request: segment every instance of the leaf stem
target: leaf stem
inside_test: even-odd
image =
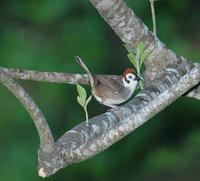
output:
[[[84,108],[86,120],[87,125],[89,121],[87,109],[87,106],[84,107]]]

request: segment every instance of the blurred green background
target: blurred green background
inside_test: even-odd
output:
[[[99,15],[94,7],[87,0],[31,0],[25,1],[3,0],[0,4],[0,66],[11,68],[20,68],[44,71],[52,71],[78,73],[83,73],[82,69],[74,62],[74,56],[79,55],[85,59],[93,73],[119,74],[130,64],[126,57],[126,51],[120,40]],[[54,175],[44,180],[56,181],[73,180],[77,181],[88,180],[159,181],[197,181],[200,177],[200,102],[190,98],[180,98],[166,109],[135,131],[102,153],[89,160],[64,168]],[[37,173],[37,151],[39,143],[37,132],[30,117],[13,95],[4,87],[0,85],[0,181],[36,181],[43,180]],[[158,37],[171,49],[189,59],[194,60],[200,59],[200,1],[192,0],[161,0],[156,3]],[[38,104],[46,116],[56,139],[72,127],[84,120],[84,113],[76,101],[76,89],[74,85],[66,85],[26,81],[19,81],[30,94]],[[125,0],[128,4],[147,25],[151,29],[151,14],[148,0]],[[89,113],[91,117],[104,112],[107,108],[93,100],[89,105]]]

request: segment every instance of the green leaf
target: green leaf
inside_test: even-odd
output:
[[[80,105],[84,108],[85,107],[85,103],[84,99],[78,96],[77,95],[77,100]]]
[[[140,63],[140,68],[144,62],[147,58],[152,52],[153,51],[144,51],[142,55],[141,54]]]
[[[128,54],[127,56],[132,64],[133,64],[134,67],[137,68],[137,61],[136,57],[132,54]]]
[[[140,52],[140,53],[144,52],[144,48],[145,48],[144,42],[140,42],[137,46],[137,48]]]
[[[92,97],[92,95],[90,95],[86,101],[85,105],[87,106],[90,101],[91,101]]]
[[[139,42],[135,50],[132,50],[128,45],[124,45],[128,52],[127,56],[128,58],[135,68],[138,74],[140,74],[140,70],[143,64],[146,59],[151,53],[152,52],[149,52],[145,51],[145,44],[143,42]]]
[[[143,54],[145,47],[144,43],[142,42],[141,42],[137,45],[136,52],[136,58],[139,64],[141,64],[140,61],[141,55]]]
[[[79,95],[84,101],[85,103],[87,95],[85,90],[84,87],[80,86],[82,85],[77,84],[76,87],[77,85],[77,90]]]
[[[140,55],[144,52],[145,46],[143,42],[141,42],[137,45],[137,49],[140,53]]]
[[[136,69],[137,67],[137,58],[135,57],[134,52],[128,45],[124,44],[125,49],[126,48],[128,52],[127,56],[130,61],[134,66]]]

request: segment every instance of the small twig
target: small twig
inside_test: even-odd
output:
[[[15,95],[25,108],[28,112],[33,120],[34,123],[37,129],[40,139],[40,147],[43,151],[47,152],[51,152],[54,148],[54,141],[53,136],[46,120],[43,114],[37,105],[25,90],[15,81],[14,81],[12,77],[11,77],[0,68],[0,82],[5,86]]]
[[[157,36],[156,24],[156,20],[155,11],[154,2],[157,0],[149,0],[150,2],[151,12],[152,16],[153,28],[154,35]]]

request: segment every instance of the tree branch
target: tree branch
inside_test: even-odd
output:
[[[168,68],[163,72],[159,74],[159,78],[157,78],[134,98],[133,100],[116,110],[112,110],[110,111],[90,119],[88,125],[84,122],[83,122],[64,134],[56,143],[56,148],[54,152],[48,155],[48,160],[45,153],[39,151],[39,175],[45,177],[51,175],[60,169],[68,165],[79,162],[92,157],[93,156],[104,150],[134,130],[159,112],[175,100],[200,81],[200,66],[198,65],[189,70],[187,74],[183,75],[181,70],[176,68]]]
[[[78,83],[79,84],[89,84],[89,80],[86,74],[74,74],[68,73],[50,72],[45,72],[29,70],[21,69],[17,69],[0,67],[2,70],[14,78],[18,79],[27,80],[39,81],[55,83],[63,83],[74,84]]]
[[[54,148],[54,140],[51,131],[45,118],[43,114],[38,107],[31,97],[28,94],[22,87],[7,74],[0,68],[0,82],[12,92],[18,99],[26,109],[30,115],[37,129],[40,139],[40,147],[43,151],[47,152],[51,152]]]
[[[89,80],[87,75],[85,74],[74,74],[68,73],[50,72],[45,72],[29,70],[21,69],[6,68],[0,67],[3,71],[13,77],[13,78],[25,80],[39,81],[55,83],[59,83],[76,84],[89,84]],[[105,75],[103,76],[112,77],[119,77],[116,75]]]
[[[178,64],[183,61],[187,61],[184,58],[177,55],[172,51],[170,50],[156,37],[154,35],[135,14],[132,9],[129,8],[123,0],[90,0],[90,1],[98,11],[100,14],[124,43],[128,44],[130,47],[135,48],[139,42],[144,42],[147,50],[152,52],[145,63],[146,67],[145,75],[145,79],[152,80],[157,76],[159,72],[165,69],[167,65],[172,64]]]

